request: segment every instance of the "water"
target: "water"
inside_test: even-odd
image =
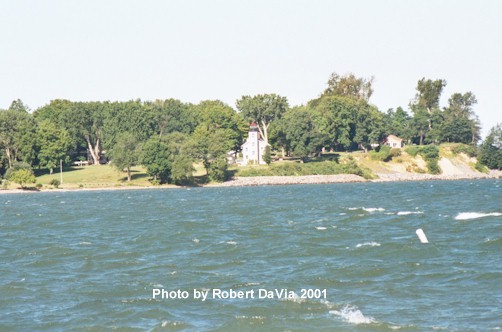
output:
[[[280,331],[288,330],[411,331],[447,330],[452,331],[502,330],[502,181],[498,180],[314,185],[232,188],[194,188],[190,189],[75,192],[0,195],[0,331],[126,329],[131,331],[208,330],[238,331],[247,330]],[[213,299],[210,294],[214,290],[255,291],[253,299]],[[188,299],[153,299],[153,289],[188,292]],[[260,289],[271,291],[287,289],[288,297],[258,298]],[[422,227],[430,243],[422,245],[414,232]],[[193,298],[193,290],[209,292],[207,301]],[[301,289],[307,289],[318,298],[301,299]]]

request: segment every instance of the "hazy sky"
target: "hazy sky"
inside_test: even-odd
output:
[[[0,0],[0,108],[7,108],[14,99],[20,98],[33,110],[57,98],[77,101],[100,100],[160,99],[173,98],[195,103],[207,99],[219,99],[233,106],[240,96],[264,93],[276,93],[287,97],[291,105],[303,104],[319,95],[324,89],[331,72],[350,73],[364,77],[375,76],[374,93],[370,101],[384,111],[401,105],[406,109],[415,92],[416,82],[423,77],[448,81],[441,100],[444,107],[451,93],[472,91],[479,99],[475,109],[482,122],[484,135],[497,122],[502,121],[502,1],[494,0],[409,1],[397,0],[340,1],[334,0],[178,0]]]

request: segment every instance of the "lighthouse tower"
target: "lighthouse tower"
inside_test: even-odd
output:
[[[259,128],[254,121],[250,126],[246,142],[242,145],[243,163],[244,165],[253,164],[265,164],[263,159],[263,155],[265,152],[265,148],[267,144],[264,140],[260,138]]]

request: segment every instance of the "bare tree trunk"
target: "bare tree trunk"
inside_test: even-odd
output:
[[[131,180],[131,171],[130,167],[127,167],[126,170],[127,170],[127,174],[128,182],[132,181]]]
[[[285,158],[286,154],[285,153],[285,148],[283,144],[281,147],[282,158]]]
[[[88,150],[90,151],[94,166],[95,165],[99,165],[99,151],[100,153],[99,146],[99,138],[95,147],[93,147],[88,136],[85,137],[88,145]]]
[[[263,130],[258,126],[260,133],[263,137],[264,140],[267,145],[268,143],[268,124],[264,121],[262,119],[261,123],[262,121]]]
[[[6,151],[6,155],[8,160],[9,168],[12,168],[13,166],[13,164],[11,152],[10,148],[6,148],[5,151]]]

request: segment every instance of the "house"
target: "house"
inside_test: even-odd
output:
[[[398,137],[394,135],[390,135],[386,137],[385,143],[386,145],[392,148],[403,148],[404,146],[404,144],[403,139]]]
[[[254,164],[266,164],[263,158],[264,152],[265,154],[265,149],[268,144],[260,137],[260,133],[257,124],[253,122],[250,126],[248,137],[245,142],[242,146],[242,152],[243,158],[242,163],[243,165]]]

